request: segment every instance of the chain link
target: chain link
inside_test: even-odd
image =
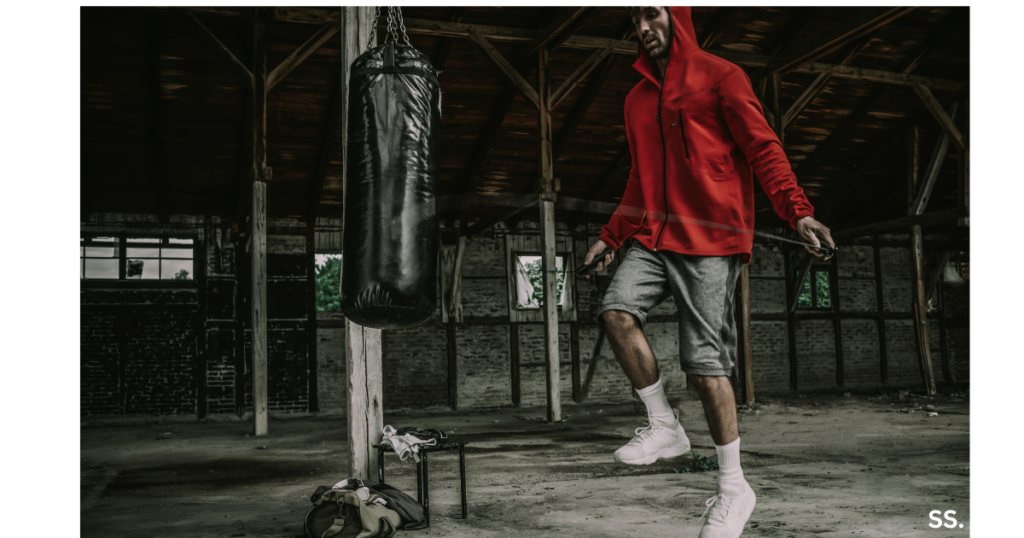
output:
[[[376,33],[380,12],[380,8],[376,6],[375,13],[373,23],[371,29],[370,36],[366,48],[368,49],[372,48],[375,44],[376,38]]]
[[[407,33],[400,7],[390,7],[387,8],[387,15],[386,34],[384,40],[385,44],[389,38],[397,43],[400,36],[407,46],[412,46]],[[367,48],[371,48],[375,45],[377,28],[381,11],[381,7],[376,7],[375,12],[374,21],[371,30]]]

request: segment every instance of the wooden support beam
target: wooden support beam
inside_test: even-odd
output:
[[[532,57],[532,55],[542,49],[552,50],[553,49],[550,45],[572,27],[575,20],[583,15],[588,11],[588,7],[566,7],[560,9],[558,14],[551,18],[550,22],[542,29],[518,55],[517,61],[523,61]]]
[[[340,21],[323,25],[320,30],[272,70],[268,76],[267,85],[267,91],[272,89],[298,66],[336,33],[340,28]]]
[[[945,91],[958,91],[964,86],[964,82],[934,77],[914,76],[899,72],[859,68],[814,62],[810,62],[796,68],[791,72],[808,73],[829,73],[838,78],[866,80],[886,84],[910,86],[916,84],[922,84],[934,90]],[[526,29],[414,19],[404,19],[409,34],[461,37],[465,38],[471,32],[493,41],[520,42],[529,41],[537,35],[536,31]],[[611,48],[613,53],[635,57],[637,49],[636,41],[630,40],[575,35],[567,38],[561,46],[568,48],[593,50]],[[776,58],[768,55],[717,49],[709,52],[744,67],[760,67],[769,65]]]
[[[266,249],[267,242],[266,227],[266,200],[267,183],[261,179],[253,183],[250,250],[252,259],[251,268],[251,279],[252,353],[252,397],[254,413],[254,436],[268,436],[268,407],[267,328],[267,290]]]
[[[440,39],[438,44],[431,59],[432,66],[439,72],[442,71],[447,60],[453,43],[453,38],[449,37],[445,37]],[[451,13],[450,22],[460,22],[466,10],[466,6],[459,6],[453,8]]]
[[[970,136],[969,99],[964,97],[963,102],[962,128],[964,148],[960,153],[958,161],[958,206],[964,211],[964,216],[958,221],[958,225],[963,226],[968,225],[970,213],[970,193],[969,188],[970,184],[969,175],[970,168],[969,164],[970,152]]]
[[[570,323],[570,345],[571,367],[572,399],[575,403],[582,403],[582,394],[581,363],[579,345],[579,326],[578,322],[574,321]]]
[[[706,50],[710,48],[722,33],[726,26],[732,14],[735,12],[736,8],[732,7],[721,7],[716,12],[713,19],[709,25],[708,31],[704,36],[699,45],[702,50]]]
[[[887,95],[892,88],[892,85],[886,85],[875,90],[848,116],[829,134],[825,141],[801,162],[797,166],[801,174],[805,174],[810,169],[834,153],[840,143],[846,141],[859,122],[868,116]],[[916,76],[908,74],[915,69],[923,59],[942,43],[962,22],[962,18],[954,14],[921,45],[913,55],[903,61],[899,70],[893,76],[907,80]],[[842,69],[858,69],[845,66],[836,66]],[[959,82],[957,86],[964,87],[965,83]],[[831,72],[835,76],[841,76],[836,72]],[[961,88],[953,88],[949,91],[954,91]]]
[[[237,58],[217,37],[200,22],[190,10],[183,8],[175,8],[176,11],[182,14],[187,21],[197,30],[197,34],[211,52],[234,73],[245,87],[252,87],[254,83],[252,72],[241,62]]]
[[[795,326],[797,322],[795,318],[794,310],[787,305],[786,319],[787,325],[787,334],[789,369],[789,381],[791,391],[796,391],[798,387],[798,358],[796,346]],[[791,260],[791,249],[784,245],[782,251],[784,264],[785,280],[787,287],[787,298],[794,297],[799,293],[795,290],[798,290],[802,287],[802,282],[797,286]],[[789,304],[795,304],[795,298]]]
[[[844,30],[836,32],[830,32],[822,38],[802,49],[774,60],[751,75],[752,80],[769,77],[774,74],[784,74],[793,70],[800,66],[814,61],[851,42],[888,24],[915,9],[915,7],[892,7],[876,10],[858,18]]]
[[[829,282],[830,301],[833,317],[834,347],[836,370],[836,382],[838,387],[843,387],[845,382],[842,329],[838,266],[838,256],[833,256],[830,262],[828,274]]]
[[[876,311],[880,313],[884,312],[884,290],[880,256],[881,256],[879,240],[878,234],[872,237],[873,257],[876,299]],[[884,384],[888,384],[888,359],[885,320],[883,316],[877,316],[876,323],[879,340],[879,357],[880,381]]]
[[[383,427],[383,363],[381,330],[366,328],[346,319],[346,333],[345,359],[348,378],[348,398],[347,415],[348,419],[349,475],[361,477],[374,476],[377,469],[377,450],[371,446],[380,441]],[[343,7],[341,25],[341,54],[344,110],[342,116],[343,146],[347,138],[348,73],[352,62],[363,50],[370,38],[374,17],[374,7]],[[343,186],[347,180],[347,165],[343,164]]]
[[[802,259],[797,273],[794,277],[794,285],[791,291],[788,307],[788,312],[794,312],[796,308],[798,298],[804,287],[804,283],[807,279],[814,261],[816,257],[806,252],[806,257]]]
[[[518,323],[512,321],[509,325],[510,345],[510,381],[512,396],[512,404],[517,407],[521,404],[520,369],[519,350]]]
[[[783,128],[787,127],[814,99],[823,88],[827,86],[833,76],[829,73],[821,73],[804,91],[789,108],[785,113],[783,119]],[[840,60],[838,65],[847,66],[867,44],[873,39],[874,33],[871,33],[854,42]]]
[[[792,52],[789,48],[793,42],[802,32],[819,8],[815,7],[796,8],[795,13],[779,32],[772,43],[764,49],[768,52],[768,59]],[[767,90],[768,78],[753,81],[755,93],[759,100],[764,101]],[[768,108],[762,104],[762,108],[767,112]],[[774,123],[769,119],[769,124]]]
[[[932,397],[936,392],[927,333],[926,316],[927,312],[923,270],[923,245],[921,229],[920,225],[912,225],[910,229],[911,237],[911,274],[912,292],[911,296],[914,321],[915,338],[917,342],[919,365],[922,378],[927,394]],[[920,181],[919,150],[920,135],[918,126],[914,126],[909,132],[908,155],[908,206],[912,206]]]
[[[961,208],[953,208],[951,209],[935,211],[916,216],[903,217],[846,229],[831,233],[834,240],[845,240],[874,234],[889,233],[912,226],[926,226],[951,222],[955,222],[966,215],[966,211]]]
[[[149,26],[146,33],[147,71],[146,76],[150,101],[150,142],[152,150],[151,163],[152,185],[155,202],[155,207],[161,223],[167,222],[166,198],[164,194],[166,181],[164,170],[162,90],[160,38],[162,30],[162,15],[160,11],[154,11],[148,22]]]
[[[783,148],[785,147],[784,128],[783,120],[784,116],[783,110],[781,106],[781,73],[776,73],[771,75],[772,85],[772,126]]]
[[[489,229],[498,223],[506,220],[537,204],[539,200],[537,192],[531,192],[523,195],[518,199],[506,210],[501,212],[495,217],[488,219],[482,219],[471,226],[467,227],[462,235],[466,237],[472,237],[481,233]]]
[[[750,404],[754,402],[755,398],[753,371],[753,357],[751,333],[750,288],[749,265],[743,265],[740,273],[739,280],[736,286],[736,312],[738,335],[738,357],[739,361],[737,365],[743,391],[742,398],[743,403]]]
[[[555,225],[554,204],[555,200],[551,127],[549,75],[549,52],[542,48],[538,53],[538,86],[539,94],[538,121],[539,143],[539,164],[541,192],[539,196],[542,258],[542,272],[545,351],[547,390],[547,419],[552,422],[561,421],[560,380],[560,365],[558,343],[558,329],[557,290]]]
[[[589,395],[593,380],[596,373],[597,366],[603,345],[606,339],[606,333],[603,325],[601,325],[599,331],[584,380],[581,389],[581,398],[579,403],[583,403]]]
[[[945,133],[953,142],[956,146],[958,150],[962,150],[964,146],[962,136],[950,115],[946,113],[942,106],[932,93],[930,89],[922,85],[914,85],[913,88],[915,92],[921,99],[927,109],[937,121]]]
[[[939,172],[944,161],[948,150],[950,139],[948,133],[944,133],[937,141],[924,176],[924,180],[921,185],[917,190],[915,197],[910,202],[908,215],[913,216],[923,214],[929,201],[937,179]],[[957,103],[953,103],[950,112],[950,117],[955,118],[957,110]]]
[[[611,49],[599,49],[594,53],[567,79],[562,84],[552,95],[551,100],[551,109],[556,108],[567,95],[585,78],[598,66],[607,58],[611,55]]]
[[[485,55],[492,60],[526,99],[535,106],[539,108],[537,92],[533,89],[521,74],[491,45],[487,39],[474,33],[469,33],[466,37],[478,46]]]

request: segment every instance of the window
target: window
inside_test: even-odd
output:
[[[315,254],[315,298],[318,311],[340,311],[340,283],[342,263],[343,258],[342,254]]]
[[[543,304],[543,283],[542,262],[540,254],[529,253],[531,254],[516,254],[516,271],[515,286],[517,293],[516,307],[522,309],[539,309]],[[556,293],[558,297],[558,306],[562,306],[565,300],[565,268],[563,255],[557,255],[555,259],[556,273],[557,278]]]
[[[811,269],[811,273],[804,282],[804,286],[797,298],[797,308],[823,309],[831,309],[828,270],[821,270]]]
[[[84,280],[165,280],[188,281],[194,280],[194,240],[190,238],[157,238],[110,236],[81,236],[80,241],[80,278]]]

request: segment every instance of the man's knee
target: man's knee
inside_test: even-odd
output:
[[[612,333],[619,333],[640,328],[634,315],[624,311],[618,310],[609,310],[604,312],[600,316],[607,332]]]

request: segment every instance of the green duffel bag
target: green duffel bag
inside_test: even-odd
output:
[[[361,500],[353,490],[331,489],[325,492],[318,498],[304,519],[304,534],[310,538],[389,538],[394,536],[401,523],[400,515],[394,510],[373,502],[380,495],[372,494],[367,501]]]

